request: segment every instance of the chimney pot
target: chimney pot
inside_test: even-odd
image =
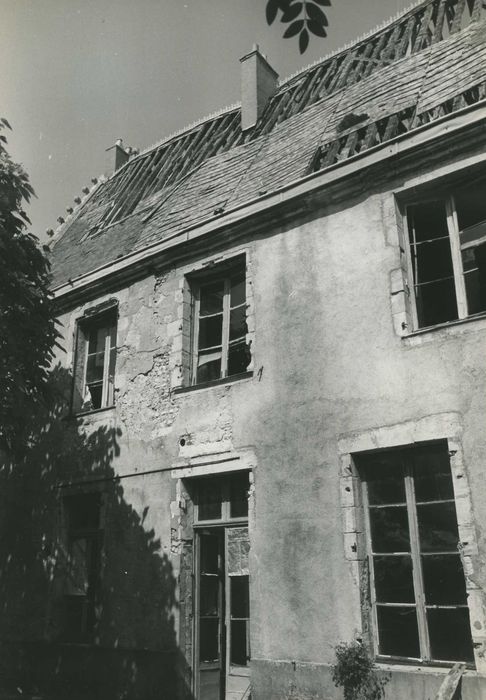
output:
[[[260,52],[258,44],[254,44],[251,52],[240,59],[241,67],[241,112],[242,130],[246,130],[255,126],[269,100],[276,91],[278,83],[278,75],[268,62],[265,56]]]

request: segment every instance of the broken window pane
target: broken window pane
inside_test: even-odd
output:
[[[423,573],[426,605],[463,605],[467,603],[465,581],[463,569],[459,554],[447,554],[443,555],[422,555],[422,567]]]
[[[220,315],[201,318],[199,324],[199,332],[198,343],[200,349],[218,346],[221,346],[222,340],[222,327],[223,317],[220,313]]]
[[[427,616],[432,658],[436,660],[461,661],[474,661],[473,651],[470,627],[469,614],[467,607],[452,609],[427,609]]]
[[[419,538],[421,550],[425,552],[456,551],[459,540],[455,508],[454,502],[442,502],[444,503],[417,504],[417,514],[419,530]]]
[[[230,485],[230,515],[232,518],[241,517],[247,517],[248,513],[248,498],[249,480],[248,473],[247,472],[240,474],[236,474],[231,478]]]
[[[386,607],[378,605],[377,609],[379,636],[379,650],[381,654],[405,657],[420,658],[420,649],[416,611],[415,607],[398,607],[392,606]]]
[[[204,316],[217,313],[222,312],[223,308],[224,288],[224,281],[220,281],[209,285],[205,285],[200,288],[200,315]]]
[[[205,662],[217,661],[219,658],[219,621],[218,617],[201,617],[199,631],[200,661]]]
[[[217,575],[202,575],[200,582],[200,614],[204,616],[218,615],[219,579]]]
[[[369,455],[362,461],[366,470],[366,479],[368,491],[368,498],[370,505],[393,504],[405,503],[405,490],[403,474],[397,463],[397,455],[392,453],[380,455]]]
[[[373,551],[376,553],[399,552],[410,552],[410,542],[408,518],[406,506],[390,507],[370,508],[370,520]]]
[[[240,338],[245,337],[248,330],[246,320],[246,306],[242,306],[230,311],[230,319],[229,340],[232,341]]]
[[[241,576],[230,576],[230,588],[231,602],[230,606],[231,610],[231,616],[234,618],[249,618],[249,576],[245,575]]]
[[[414,466],[413,471],[416,502],[453,499],[454,496],[452,480],[447,449],[448,448],[444,445],[430,447],[414,454]]]
[[[245,303],[246,299],[246,284],[245,275],[246,274],[242,273],[238,275],[231,278],[231,282],[230,303],[231,308]]]
[[[207,534],[200,534],[200,567],[202,573],[214,574],[218,574],[219,570],[219,538],[217,535]],[[199,520],[201,516],[199,512]]]
[[[251,359],[251,355],[247,345],[244,340],[243,342],[230,345],[228,353],[228,376],[230,376],[246,372]]]
[[[97,409],[102,407],[102,399],[103,389],[102,384],[98,383],[99,384],[89,384],[87,387],[89,393],[89,397],[90,403],[89,409]]]
[[[458,315],[454,280],[451,276],[450,278],[436,282],[428,283],[415,288],[417,304],[417,313],[420,327],[425,327],[457,319]]]
[[[197,381],[201,383],[221,378],[221,350],[210,350],[208,351],[199,352],[197,372]]]
[[[230,660],[231,664],[241,666],[248,666],[247,639],[247,620],[231,620],[231,631]]]
[[[412,561],[410,556],[376,556],[373,558],[374,566],[374,573],[376,592],[376,598],[378,602],[397,603],[415,603],[412,572]]]
[[[221,481],[215,477],[201,480],[198,495],[198,516],[199,520],[205,520],[220,519],[221,517],[222,494],[221,487]]]
[[[92,355],[88,355],[87,367],[86,376],[86,382],[89,384],[93,382],[99,381],[103,381],[104,367],[104,352],[98,353]]]
[[[428,201],[408,207],[408,219],[410,242],[410,248],[417,305],[417,313],[420,326],[427,326],[455,319],[458,317],[449,232],[444,201]]]

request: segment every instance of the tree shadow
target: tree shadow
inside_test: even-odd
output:
[[[121,480],[114,474],[113,461],[120,453],[121,428],[71,416],[68,410],[73,376],[59,365],[52,372],[46,405],[26,411],[25,426],[10,454],[2,453],[0,469],[0,698],[27,697],[58,700],[139,700],[190,698],[190,672],[178,649],[175,625],[178,607],[173,567],[153,529],[144,528],[144,513],[140,514],[127,502]],[[100,543],[96,589],[92,602],[93,622],[74,634],[70,627],[68,586],[75,562],[66,520],[66,498],[79,494],[99,494],[101,515],[95,535]],[[85,605],[90,593],[74,599],[78,607]]]

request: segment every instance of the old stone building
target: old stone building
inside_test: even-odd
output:
[[[13,629],[4,610],[13,671],[43,698],[244,700],[264,700],[340,698],[329,673],[337,643],[362,638],[382,669],[391,671],[386,698],[433,698],[452,663],[463,662],[462,699],[486,698],[486,489],[484,471],[486,460],[486,27],[482,0],[427,0],[350,46],[282,82],[257,47],[241,59],[241,105],[210,117],[137,155],[117,143],[109,152],[115,170],[92,187],[57,232],[52,249],[53,288],[64,335],[54,374],[68,400],[44,430],[32,479],[33,544],[21,597],[27,620]]]

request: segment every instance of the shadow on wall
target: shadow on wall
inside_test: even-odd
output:
[[[0,699],[25,697],[66,700],[173,700],[178,697],[188,700],[193,697],[188,688],[190,674],[177,647],[174,615],[177,609],[176,582],[171,564],[153,530],[146,531],[140,516],[125,499],[121,482],[114,478],[113,458],[119,454],[121,429],[104,425],[93,428],[69,416],[69,396],[72,385],[72,375],[58,366],[52,374],[47,407],[25,416],[25,425],[10,455],[3,454],[0,472]],[[101,515],[95,527],[99,556],[87,564],[86,551],[90,544],[82,523],[78,540],[74,540],[66,516],[66,501],[79,493],[85,496],[93,494],[99,498]],[[83,590],[83,576],[91,581]],[[73,484],[84,481],[82,488]]]

